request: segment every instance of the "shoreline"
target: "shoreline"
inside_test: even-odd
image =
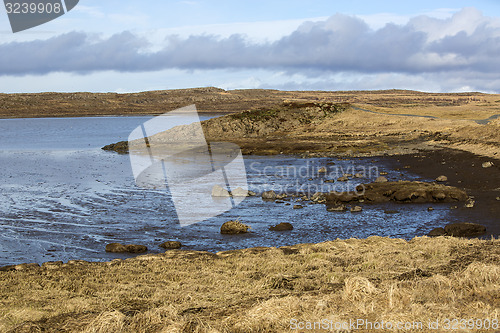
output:
[[[475,206],[471,208],[464,208],[462,203],[457,203],[457,208],[452,210],[450,218],[443,221],[442,227],[449,223],[465,222],[480,224],[486,226],[486,234],[470,237],[470,239],[486,240],[492,237],[496,238],[500,237],[500,225],[496,222],[500,213],[500,207],[498,197],[500,197],[500,178],[491,177],[492,173],[498,172],[500,161],[490,168],[482,168],[481,164],[486,161],[493,160],[470,153],[447,148],[428,150],[415,153],[402,155],[376,156],[377,161],[373,160],[372,162],[388,166],[390,171],[389,176],[393,177],[401,170],[410,171],[422,179],[434,179],[441,175],[445,175],[449,178],[444,184],[464,190],[475,200]],[[25,267],[27,263],[19,263],[0,267],[0,270],[13,270],[16,266]],[[209,250],[202,250],[185,249],[180,251],[191,252],[189,251],[215,253]],[[432,206],[432,204],[407,203],[399,205]],[[134,258],[138,255],[128,254],[123,254],[118,257]],[[147,255],[158,255],[158,250],[148,250]],[[417,234],[411,237],[424,237],[430,230],[422,234]],[[234,249],[226,251],[241,251],[247,248]],[[381,204],[369,203],[368,206],[376,206]],[[391,239],[397,239],[407,241],[403,238],[391,237]],[[103,263],[103,261],[91,261],[97,263]],[[79,260],[77,257],[69,261]],[[352,161],[358,158],[352,156]],[[333,214],[325,212],[325,214]]]

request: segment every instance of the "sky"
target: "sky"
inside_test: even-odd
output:
[[[180,1],[158,0],[139,1],[121,0],[80,0],[79,4],[65,15],[46,24],[18,33],[12,33],[5,8],[0,7],[0,93],[44,92],[48,91],[67,92],[81,91],[96,92],[130,92],[214,86],[225,89],[345,90],[409,89],[432,92],[460,92],[473,91],[500,93],[500,2],[495,0],[461,1],[370,1],[302,0],[274,1],[184,0]]]

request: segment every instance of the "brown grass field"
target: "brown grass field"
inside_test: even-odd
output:
[[[373,236],[367,239],[336,240],[317,244],[304,244],[280,248],[257,248],[214,253],[176,250],[106,263],[71,262],[64,264],[47,264],[41,267],[17,271],[0,272],[0,332],[286,332],[306,323],[320,322],[338,332],[381,331],[367,328],[368,323],[392,322],[395,332],[444,332],[454,318],[460,321],[454,332],[499,331],[500,303],[500,240],[419,237],[408,241]],[[348,321],[365,320],[357,329],[335,330]],[[440,330],[429,330],[428,321],[440,323]],[[302,332],[327,332],[317,325],[314,330],[294,330]],[[498,328],[489,330],[477,329],[480,324]],[[395,329],[399,322],[408,329]]]

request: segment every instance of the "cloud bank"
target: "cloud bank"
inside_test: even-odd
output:
[[[167,36],[162,47],[150,52],[151,43],[145,38],[126,31],[104,39],[98,35],[81,32],[72,32],[44,40],[0,44],[0,75],[7,76],[42,75],[58,72],[85,74],[103,71],[130,72],[145,72],[169,69],[200,70],[234,69],[239,70],[259,69],[284,72],[291,76],[296,74],[308,77],[319,77],[336,73],[358,73],[370,75],[388,73],[406,75],[443,75],[447,73],[453,77],[462,76],[468,80],[490,80],[500,73],[500,19],[485,16],[474,8],[465,8],[448,19],[438,19],[425,16],[414,17],[405,25],[388,24],[374,31],[360,18],[337,14],[324,21],[303,23],[292,33],[274,42],[260,43],[251,42],[242,35],[236,34],[226,38],[210,35],[200,35],[183,38]]]

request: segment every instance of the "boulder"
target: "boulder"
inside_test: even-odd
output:
[[[242,189],[244,188],[239,187],[231,191],[231,195],[234,197],[245,197],[249,196],[249,191]]]
[[[352,212],[360,212],[362,211],[362,207],[360,206],[354,206],[349,210]]]
[[[344,175],[340,177],[336,180],[340,182],[345,182],[349,180],[350,179],[346,176]]]
[[[212,194],[211,192],[212,197],[229,197],[230,195],[229,191],[226,189],[218,185],[214,185],[212,189]]]
[[[364,174],[362,173],[357,173],[353,175],[355,176],[353,177],[358,178],[364,178]]]
[[[440,227],[436,228],[435,228],[428,233],[427,236],[432,237],[442,236],[446,235],[444,228]]]
[[[337,206],[328,207],[327,210],[327,211],[332,212],[343,212],[347,210],[346,206],[344,205],[339,205]]]
[[[294,204],[293,209],[301,209],[304,207],[301,205],[295,205]]]
[[[470,198],[466,201],[466,202],[464,206],[466,208],[473,208],[475,204],[475,200],[474,200]]]
[[[166,249],[178,249],[182,247],[182,244],[180,242],[176,241],[168,241],[159,245],[159,247]]]
[[[129,244],[130,245],[126,245],[127,252],[130,253],[143,253],[147,251],[148,250],[146,246],[143,245]]]
[[[318,173],[327,173],[327,168],[325,167],[321,167],[318,171]]]
[[[448,236],[460,237],[473,237],[481,235],[486,232],[486,228],[481,225],[473,223],[453,223],[445,226],[444,230]]]
[[[249,226],[242,223],[238,221],[228,221],[223,224],[220,229],[220,233],[223,234],[240,234],[247,233],[250,228]]]
[[[283,223],[279,223],[278,225],[272,226],[269,229],[269,230],[274,231],[286,231],[293,230],[293,226],[289,223],[285,223],[287,222]]]
[[[447,176],[442,175],[438,177],[435,180],[438,182],[444,182],[448,181],[448,180]]]
[[[262,193],[262,199],[267,200],[276,200],[277,196],[277,195],[274,190],[270,190]]]
[[[111,243],[106,245],[105,250],[106,252],[117,253],[125,253],[127,252],[127,248],[125,245],[118,243]]]
[[[383,183],[388,182],[388,179],[387,178],[383,176],[380,176],[376,178],[374,182],[375,183]]]
[[[482,162],[482,167],[484,168],[488,168],[493,166],[494,165],[493,162],[488,161],[483,163]]]
[[[106,245],[106,249],[105,247],[106,252],[117,253],[142,253],[147,251],[147,247],[143,245],[137,245],[133,244],[125,245],[118,243],[111,243]]]

